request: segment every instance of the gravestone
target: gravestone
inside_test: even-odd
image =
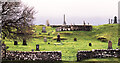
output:
[[[50,44],[49,42],[48,44]]]
[[[89,46],[92,46],[91,42],[90,44],[89,42]]]
[[[117,22],[117,17],[115,15],[114,20],[114,24],[118,23]]]
[[[46,27],[42,27],[42,32],[45,33],[46,33]]]
[[[56,28],[56,32],[60,31],[60,29],[58,28]]]
[[[60,42],[61,41],[59,33],[58,32],[57,38],[57,42]]]
[[[83,22],[84,26],[86,24],[84,20]]]
[[[112,21],[113,21],[111,18],[111,23],[112,25]]]
[[[23,39],[23,45],[27,45],[26,40],[27,39]]]
[[[41,35],[41,33],[38,34]]]
[[[50,33],[47,34],[50,35]]]
[[[39,44],[37,44],[36,47],[36,51],[39,51]]]
[[[6,46],[3,40],[2,46]]]
[[[77,38],[74,38],[74,41],[77,41]]]
[[[18,42],[16,41],[14,41],[14,45],[18,45]]]
[[[47,38],[45,36],[44,41],[45,42],[47,42]]]
[[[110,41],[108,41],[108,49],[112,49],[112,42]]]
[[[109,23],[107,24],[110,24],[110,20],[109,18]]]
[[[5,39],[5,37],[2,37],[2,39]]]
[[[32,53],[34,50],[35,49],[32,49]]]
[[[120,37],[118,40],[118,46],[120,46]]]

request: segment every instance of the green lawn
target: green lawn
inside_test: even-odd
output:
[[[3,40],[7,46],[9,46],[8,50],[13,51],[31,51],[31,50],[36,48],[36,44],[39,44],[40,46],[40,51],[61,51],[62,53],[62,60],[65,61],[76,61],[77,59],[76,57],[77,51],[85,50],[100,49],[107,49],[108,45],[108,42],[102,42],[99,40],[97,40],[97,37],[101,37],[99,36],[105,37],[109,40],[111,40],[113,45],[113,49],[119,48],[118,47],[117,45],[118,41],[118,24],[104,24],[106,25],[93,26],[93,30],[91,31],[67,31],[55,32],[55,28],[47,27],[46,26],[47,33],[42,33],[41,32],[42,30],[42,26],[37,25],[35,26],[36,28],[36,34],[35,36],[39,38],[34,38],[30,40],[27,41],[28,46],[23,46],[21,41],[18,40],[18,44],[20,45],[14,45],[14,44],[13,40],[7,39]],[[57,33],[60,33],[61,37],[66,38],[67,38],[67,40],[63,40],[60,42],[55,42],[57,41],[52,39],[55,37],[57,37]],[[47,37],[47,42],[44,42],[43,37]],[[77,38],[77,41],[73,41],[74,38]],[[89,46],[89,43],[92,43],[92,46]],[[95,60],[95,59],[90,59],[87,61],[93,60]],[[50,33],[50,35],[48,35],[46,34]],[[39,34],[40,32],[41,34],[40,36]],[[59,45],[59,43],[63,43],[61,44]],[[58,45],[54,45],[54,44],[58,44]],[[101,59],[97,59],[96,60],[100,60]],[[117,60],[116,58],[115,60]],[[86,61],[88,60],[84,60]],[[50,37],[52,38],[49,38]],[[49,43],[51,44],[48,44]]]

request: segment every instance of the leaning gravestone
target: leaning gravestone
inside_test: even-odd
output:
[[[108,41],[108,49],[112,49],[112,42],[110,41]]]
[[[47,38],[45,36],[44,41],[45,42],[47,42]]]
[[[118,46],[120,46],[120,37],[118,40]]]
[[[57,42],[60,42],[61,41],[59,33],[58,32],[57,38]]]
[[[42,27],[42,32],[45,33],[46,33],[46,27]]]
[[[14,41],[14,45],[18,45],[18,42],[16,41]]]
[[[36,51],[39,51],[39,44],[37,44],[36,47]]]

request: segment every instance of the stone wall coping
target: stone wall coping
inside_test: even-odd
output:
[[[81,50],[83,51],[77,51],[80,52],[86,52],[97,51],[107,51],[116,50],[120,50],[120,49],[93,49],[90,51],[91,50],[85,51]]]
[[[60,52],[61,54],[61,51],[7,51],[10,52],[38,52],[43,53],[48,52],[46,53],[53,52]]]

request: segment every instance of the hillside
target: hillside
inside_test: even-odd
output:
[[[46,27],[47,33],[41,33],[42,29],[42,26],[38,25],[35,25],[35,29],[36,33],[34,34],[37,34],[33,36],[36,37],[32,39],[27,41],[28,46],[23,46],[21,41],[18,40],[18,45],[14,45],[14,44],[13,40],[7,39],[3,40],[7,46],[9,46],[8,50],[17,51],[31,51],[33,48],[35,51],[36,47],[36,44],[39,44],[40,46],[40,51],[61,51],[62,53],[62,60],[69,61],[76,61],[76,57],[77,51],[84,50],[101,49],[107,49],[108,45],[108,41],[104,42],[103,42],[97,39],[100,38],[101,38],[101,37],[106,39],[107,40],[111,40],[113,45],[113,49],[119,48],[118,47],[117,45],[118,41],[118,24],[104,24],[106,25],[93,26],[93,30],[91,31],[65,31],[57,32],[56,33],[55,28],[50,27]],[[61,40],[61,42],[56,42],[56,40],[52,40],[56,38],[58,33],[60,33],[61,38],[68,39],[66,40]],[[43,37],[47,37],[47,42],[44,42],[44,41]],[[74,41],[74,38],[77,38],[77,41]],[[89,43],[92,43],[92,46],[89,46]],[[48,34],[49,32],[49,36]],[[51,44],[48,44],[49,43]]]

